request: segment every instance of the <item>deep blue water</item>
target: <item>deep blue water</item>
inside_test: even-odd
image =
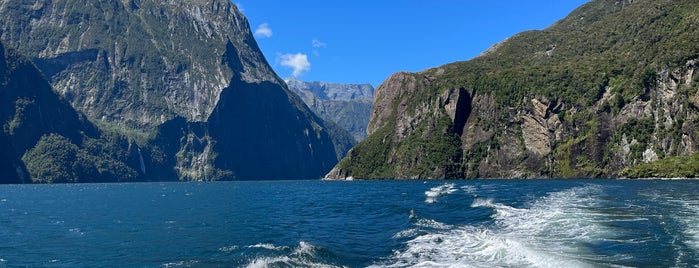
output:
[[[697,267],[699,263],[699,181],[616,180],[472,180],[468,181],[367,181],[341,182],[309,181],[259,182],[15,185],[0,186],[0,267],[367,267]]]

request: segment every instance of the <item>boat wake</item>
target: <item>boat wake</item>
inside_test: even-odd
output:
[[[681,203],[683,208],[681,212],[680,222],[684,225],[683,231],[686,237],[688,238],[686,243],[696,252],[699,252],[699,201],[685,201]]]
[[[595,207],[602,190],[600,186],[586,186],[553,193],[533,202],[526,208],[516,208],[498,203],[491,199],[476,199],[470,207],[475,208],[493,209],[492,221],[485,225],[449,225],[426,219],[420,219],[415,222],[415,227],[425,232],[404,231],[393,237],[405,237],[411,234],[415,235],[406,244],[404,249],[397,251],[385,263],[378,263],[374,267],[515,267],[590,267],[613,261],[610,257],[596,255],[585,246],[614,238],[616,230],[606,226],[605,215],[589,209]],[[445,192],[452,187],[444,185],[433,192]]]
[[[693,192],[686,192],[682,191],[672,192],[666,192],[657,190],[648,196],[653,200],[663,203],[668,209],[669,213],[668,217],[661,218],[665,233],[673,237],[671,242],[675,255],[675,266],[680,267],[688,267],[696,263],[697,257],[699,257],[699,201]]]

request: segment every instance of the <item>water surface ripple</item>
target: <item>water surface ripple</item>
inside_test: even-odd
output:
[[[686,180],[469,180],[465,181],[370,181],[336,182],[318,181],[183,183],[25,185],[0,185],[0,263],[2,267],[361,267],[699,267],[699,181]]]

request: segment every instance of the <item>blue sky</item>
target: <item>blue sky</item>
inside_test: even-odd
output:
[[[492,45],[514,34],[527,30],[543,29],[562,18],[588,0],[512,0],[491,1],[469,0],[396,0],[317,1],[307,0],[292,1],[264,0],[233,0],[246,16],[258,43],[266,58],[277,74],[283,78],[295,76],[301,80],[343,83],[368,83],[377,86],[393,73],[399,71],[419,71],[457,61],[467,60],[477,55]]]

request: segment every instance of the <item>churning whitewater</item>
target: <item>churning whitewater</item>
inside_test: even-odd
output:
[[[622,230],[616,230],[604,224],[608,216],[591,210],[598,205],[594,196],[601,194],[601,187],[595,186],[575,188],[553,193],[532,202],[524,208],[516,208],[499,203],[491,198],[483,197],[473,194],[475,199],[470,207],[492,210],[492,221],[485,223],[458,225],[443,224],[430,219],[418,219],[409,233],[417,234],[406,243],[406,248],[398,251],[391,257],[392,261],[376,266],[399,267],[413,266],[418,267],[452,267],[456,266],[485,267],[523,267],[527,266],[544,267],[586,267],[611,261],[622,256],[597,256],[586,249],[586,245],[598,243],[611,239],[617,239],[615,234]],[[432,189],[425,194],[432,199],[437,191],[442,195],[453,193],[453,184],[446,184]],[[478,192],[469,187],[467,192]],[[430,203],[435,201],[428,199]]]
[[[0,232],[0,267],[136,266],[141,267],[640,267],[697,267],[699,263],[699,181],[683,180],[666,181],[596,180],[473,180],[469,181],[381,181],[329,182],[323,181],[45,185],[18,185],[0,186]]]

